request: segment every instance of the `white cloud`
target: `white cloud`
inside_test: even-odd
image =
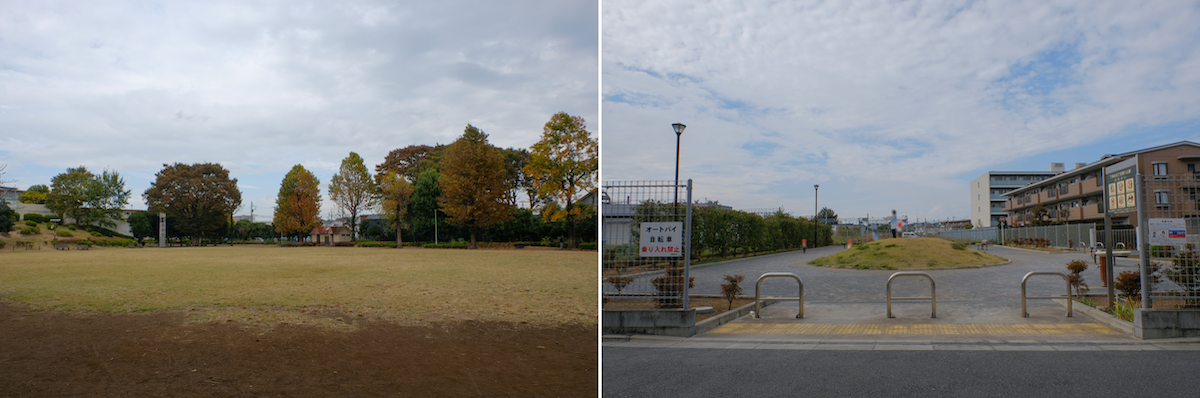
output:
[[[82,165],[95,169],[114,168],[127,176],[136,196],[142,193],[163,163],[221,162],[243,181],[244,197],[272,197],[284,175],[297,162],[327,181],[350,150],[360,153],[372,167],[390,150],[414,144],[450,143],[471,123],[484,130],[498,147],[528,147],[540,138],[542,125],[556,112],[565,111],[598,125],[597,11],[594,2],[352,2],[165,2],[38,3],[1,1],[0,10],[0,154],[9,164],[29,166],[23,171],[11,166],[8,172],[28,184],[49,183],[34,173]]]
[[[823,203],[850,217],[897,209],[914,217],[967,216],[967,182],[993,166],[1019,159],[1110,140],[1118,152],[1153,146],[1130,132],[1130,126],[1154,127],[1200,119],[1200,24],[1196,3],[1054,2],[772,2],[610,1],[603,5],[603,170],[605,180],[672,179],[674,164],[672,122],[689,124],[682,140],[681,178],[696,178],[698,195],[743,208],[784,207],[796,214],[812,213],[812,184],[821,183]],[[1066,162],[1091,162],[1103,153],[1082,153]]]

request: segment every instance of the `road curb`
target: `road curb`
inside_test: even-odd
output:
[[[1120,319],[1107,313],[1081,303],[1077,302],[1072,304],[1072,310],[1077,313],[1081,313],[1102,323],[1120,332],[1133,336],[1135,335],[1133,324]],[[1065,299],[1051,299],[1056,303],[1065,308],[1067,304]]]

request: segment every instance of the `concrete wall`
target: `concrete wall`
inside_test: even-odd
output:
[[[689,309],[653,309],[649,310],[635,309],[615,309],[602,311],[602,334],[636,334],[690,337],[696,334],[696,319],[695,308]]]
[[[1136,309],[1134,317],[1134,332],[1137,337],[1143,339],[1158,339],[1188,337],[1200,337],[1200,309]]]

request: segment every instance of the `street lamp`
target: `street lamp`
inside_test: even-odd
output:
[[[818,195],[819,185],[814,184],[814,222],[818,213],[818,201],[819,197]]]
[[[675,187],[674,208],[674,212],[678,217],[678,197],[679,165],[680,143],[681,135],[687,126],[679,122],[672,124],[673,129],[677,136],[677,146],[675,174]]]

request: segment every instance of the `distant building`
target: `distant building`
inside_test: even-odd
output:
[[[1013,190],[1029,184],[1038,182],[1055,175],[1062,171],[1063,163],[1052,163],[1050,171],[1027,171],[1023,172],[1009,171],[989,171],[971,182],[970,189],[971,216],[970,221],[974,227],[989,227],[996,226],[1008,216],[1004,206],[1007,198],[1003,195]]]
[[[1103,222],[1105,213],[1104,186],[1104,168],[1129,159],[1136,159],[1138,172],[1148,179],[1164,179],[1170,176],[1176,176],[1186,181],[1194,181],[1200,177],[1196,171],[1200,158],[1200,144],[1187,141],[1174,143],[1115,155],[1105,155],[1099,160],[1090,164],[1076,166],[1073,170],[1007,192],[1005,204],[1009,225],[1017,226],[1032,225],[1035,221],[1032,210],[1039,205],[1047,209],[1048,221],[1071,223]],[[1146,202],[1147,218],[1174,217],[1200,218],[1200,205],[1197,201],[1197,194],[1200,190],[1199,184],[1189,182],[1167,189],[1158,189],[1154,192],[1144,192],[1145,196],[1137,199]],[[1113,223],[1136,225],[1136,218],[1127,215],[1113,217]]]
[[[6,201],[11,208],[14,204],[19,203],[18,199],[20,195],[26,192],[13,187],[0,186],[0,199]]]
[[[351,232],[349,228],[344,226],[321,226],[313,229],[310,233],[311,241],[327,246],[332,246],[336,243],[341,242],[352,242]]]

